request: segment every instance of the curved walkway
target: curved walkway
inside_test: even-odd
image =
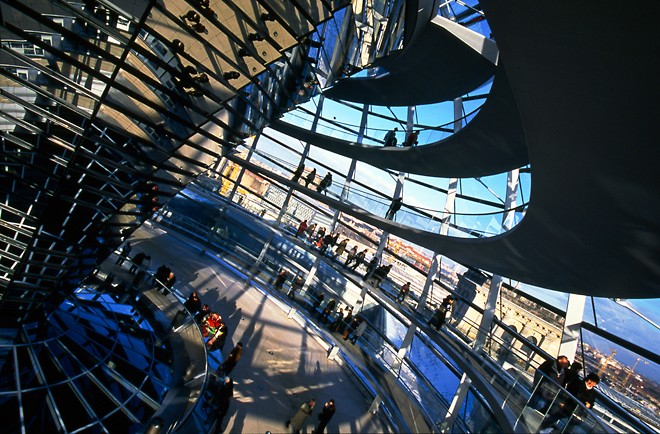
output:
[[[274,180],[279,183],[292,187],[306,195],[390,233],[441,254],[443,254],[460,263],[464,263],[531,284],[564,292],[582,293],[595,296],[619,297],[622,292],[638,298],[658,296],[653,290],[660,280],[660,271],[657,280],[649,283],[648,290],[644,287],[617,286],[617,281],[613,280],[610,285],[602,284],[602,270],[592,268],[576,270],[576,274],[565,274],[557,273],[557,263],[576,253],[569,250],[573,245],[565,246],[560,241],[561,233],[549,237],[541,215],[543,211],[541,205],[531,216],[529,211],[523,220],[509,232],[489,238],[479,239],[456,238],[411,228],[375,215],[355,206],[344,203],[295,183],[262,167],[233,156],[228,156],[230,160],[245,167],[252,172]],[[601,257],[604,252],[594,252],[594,256]],[[614,267],[609,274],[617,272]],[[572,271],[573,266],[564,268]]]
[[[413,40],[412,45],[399,52],[376,61],[369,67],[380,67],[379,74],[374,77],[355,77],[342,79],[322,93],[329,98],[385,106],[404,106],[428,104],[451,100],[474,90],[494,75],[498,49],[492,41],[477,33],[467,29],[442,17],[435,16]]]
[[[552,4],[517,1],[487,0],[483,6],[496,39],[523,125],[532,171],[533,190],[526,216],[514,229],[504,234],[486,239],[457,239],[411,229],[307,190],[306,194],[403,238],[464,263],[523,282],[559,291],[606,297],[653,298],[660,294],[660,262],[653,258],[660,258],[660,228],[657,217],[660,213],[660,179],[657,175],[657,159],[649,157],[660,135],[657,118],[659,64],[651,54],[660,52],[660,39],[656,37],[652,18],[660,14],[660,2],[645,1],[641,6],[642,15],[631,10],[619,10],[616,3],[609,0],[595,8],[587,4]]]
[[[444,177],[479,177],[501,173],[526,165],[528,158],[523,128],[515,101],[504,69],[500,66],[487,99],[480,111],[464,128],[446,139],[420,146],[403,148],[364,145],[335,138],[295,126],[282,121],[275,121],[270,127],[282,133],[338,154],[367,163],[376,167],[429,176]]]

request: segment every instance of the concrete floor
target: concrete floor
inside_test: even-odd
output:
[[[229,327],[229,336],[222,353],[225,357],[237,342],[244,342],[244,355],[231,375],[235,382],[234,399],[223,425],[227,433],[245,433],[288,432],[284,422],[291,417],[302,403],[312,398],[317,400],[317,408],[308,419],[303,433],[312,433],[324,401],[335,399],[337,410],[326,431],[333,433],[376,433],[393,431],[380,415],[368,412],[371,401],[352,380],[352,375],[337,362],[327,357],[327,345],[310,325],[299,317],[288,318],[290,307],[275,297],[252,286],[245,286],[244,281],[208,254],[200,256],[200,250],[179,233],[168,234],[165,230],[147,223],[134,233],[130,241],[133,246],[132,255],[142,250],[152,257],[149,267],[152,271],[165,262],[177,275],[176,287],[185,295],[197,289],[203,303],[207,303],[224,318]],[[210,363],[216,366],[220,359],[218,352],[210,354]]]

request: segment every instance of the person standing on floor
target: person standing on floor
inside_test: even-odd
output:
[[[297,238],[305,235],[305,231],[307,230],[308,225],[307,220],[303,220],[298,227],[296,235],[296,239]]]
[[[305,176],[304,181],[305,179],[305,187],[308,187],[309,183],[312,183],[313,186],[316,176],[316,169],[314,168]]]
[[[146,253],[140,252],[133,257],[132,262],[132,263],[129,269],[129,273],[134,274],[137,272],[139,266],[141,266],[144,261],[147,257]]]
[[[304,164],[300,164],[295,170],[291,179],[291,181],[295,182],[297,183],[302,175],[304,171],[305,167]]]
[[[360,266],[363,264],[367,253],[367,249],[364,249],[364,250],[360,252],[353,258],[354,262],[354,264],[350,268],[354,271]]]
[[[336,305],[336,301],[333,297],[327,304],[326,306],[321,313],[320,313],[318,318],[321,323],[323,323],[327,322],[328,318],[332,313],[334,310]]]
[[[323,179],[322,179],[317,187],[317,192],[325,194],[325,190],[331,186],[332,184],[332,176],[330,172],[329,171]]]
[[[386,213],[385,218],[390,220],[394,219],[395,214],[401,209],[403,202],[402,203],[403,198],[402,197],[398,197],[394,199],[393,199]]]
[[[132,249],[131,243],[127,241],[126,243],[120,251],[119,256],[115,264],[121,266],[123,263],[128,257]]]
[[[564,355],[560,355],[555,359],[545,360],[537,369],[534,375],[534,381],[535,389],[529,401],[529,406],[544,413],[546,412],[555,398],[560,386],[565,388],[566,384],[566,371],[568,370],[570,363],[569,359]]]
[[[379,257],[375,254],[373,256],[366,267],[366,272],[364,277],[364,281],[370,279],[377,268],[378,266],[379,261]]]
[[[202,307],[201,301],[196,291],[192,291],[187,300],[183,304],[183,306],[186,309],[180,310],[176,313],[172,322],[172,328],[177,327],[181,324],[180,320],[186,317],[188,313],[194,317],[197,313]]]
[[[402,303],[404,302],[407,295],[410,290],[411,282],[406,282],[405,284],[401,286],[399,293],[396,299],[396,301]]]
[[[223,372],[226,377],[231,373],[242,356],[243,348],[243,342],[238,342],[234,348],[230,352],[227,358],[220,367],[219,371]]]
[[[397,126],[394,129],[387,132],[384,137],[384,145],[385,147],[392,146],[396,146],[397,142],[396,133],[398,130]]]
[[[348,238],[344,238],[336,247],[334,254],[334,257],[339,258],[342,256],[346,249],[349,240]]]
[[[355,344],[358,338],[361,337],[365,330],[366,330],[367,324],[366,320],[364,318],[360,318],[360,321],[358,326],[350,339],[352,344]]]
[[[170,271],[170,272],[165,282],[165,288],[163,288],[165,294],[167,295],[169,292],[173,287],[177,279],[174,273]]]
[[[339,325],[336,331],[343,335],[347,333],[347,329],[350,325],[352,323],[353,317],[353,307],[348,307],[348,309],[345,315],[343,320]]]
[[[164,285],[170,273],[171,269],[164,264],[157,269],[156,273],[153,274],[152,287],[155,287],[159,289],[159,285]]]
[[[233,393],[234,385],[233,380],[229,377],[225,377],[217,397],[217,421],[216,425],[215,434],[219,434],[223,431],[222,427],[223,421],[228,412],[231,399],[233,398]]]
[[[304,284],[304,281],[301,275],[297,275],[293,282],[292,283],[289,291],[287,295],[290,298],[295,300],[295,294],[296,292],[301,290]]]
[[[307,242],[311,242],[316,231],[317,225],[316,223],[312,223],[312,224],[308,226],[305,232],[306,232],[306,236],[305,237]]]
[[[192,291],[189,297],[183,305],[188,312],[193,315],[197,313],[202,307],[201,301],[196,291]]]
[[[281,290],[288,277],[288,271],[284,268],[280,270],[280,271],[277,275],[274,282],[274,287]]]
[[[286,421],[286,425],[287,429],[290,425],[294,433],[300,433],[301,430],[307,418],[312,412],[315,406],[315,400],[311,399],[310,401],[303,404],[301,406],[296,413],[292,418]]]
[[[332,316],[331,323],[329,327],[330,332],[335,332],[339,326],[339,325],[343,323],[344,314],[343,309],[341,306]]]
[[[325,403],[323,408],[318,416],[319,423],[314,431],[314,434],[321,434],[324,432],[327,425],[334,415],[336,411],[335,403],[333,399],[331,399]]]

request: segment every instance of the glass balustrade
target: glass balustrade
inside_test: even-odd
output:
[[[402,360],[397,353],[409,324],[401,314],[392,315],[390,311],[381,307],[381,302],[367,294],[361,306],[361,275],[340,270],[345,256],[333,259],[329,251],[318,264],[318,268],[305,291],[297,292],[295,302],[309,310],[321,293],[325,295],[321,307],[332,297],[343,307],[353,306],[356,312],[361,309],[364,315],[379,311],[377,323],[370,317],[371,325],[357,343],[372,352],[381,365],[392,372],[405,390],[427,409],[425,417],[440,425],[445,410],[437,412],[428,410],[428,403],[433,401],[435,408],[445,408],[455,390],[461,371],[426,334],[416,335],[408,352]],[[281,296],[286,297],[294,276],[299,275],[305,279],[316,261],[314,249],[306,239],[292,240],[298,220],[292,215],[288,217],[290,222],[280,234],[256,215],[230,206],[219,197],[212,197],[212,205],[221,211],[222,219],[218,221],[204,217],[206,213],[186,211],[185,207],[172,211],[169,207],[179,207],[174,200],[160,212],[159,217],[162,223],[187,233],[207,247],[214,248],[222,259],[261,285],[271,286],[278,272],[283,268],[289,270],[289,275],[281,290]],[[418,283],[404,304],[404,312],[425,322],[433,312],[433,307],[448,293],[455,294],[459,299],[455,304],[451,319],[444,331],[453,336],[452,344],[470,362],[477,373],[488,380],[503,398],[503,402],[517,415],[521,415],[533,391],[533,376],[538,364],[550,357],[536,345],[547,346],[548,343],[531,341],[497,319],[492,328],[483,332],[487,335],[482,352],[477,355],[469,347],[478,334],[484,299],[456,287],[453,281],[438,280],[435,294],[429,297],[427,306],[416,306],[421,287]],[[464,409],[465,418],[461,423],[479,426],[488,406],[471,391],[473,402]],[[391,279],[387,279],[376,290],[393,300],[398,293],[398,288],[410,275],[393,274]],[[424,272],[401,263],[415,275],[424,276]],[[439,365],[448,373],[440,379],[435,375]],[[394,256],[386,251],[387,261],[393,261]],[[312,318],[319,313],[319,309],[309,311]],[[354,228],[344,226],[345,230],[355,232]],[[212,231],[207,226],[213,221]],[[206,226],[200,224],[200,219],[205,221]],[[373,334],[376,329],[384,331]],[[438,365],[438,360],[446,361]]]

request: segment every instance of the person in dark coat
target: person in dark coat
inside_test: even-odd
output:
[[[378,266],[379,259],[378,256],[374,255],[366,267],[366,269],[367,269],[365,274],[364,279],[367,280],[372,277],[373,273],[374,273]]]
[[[563,387],[567,383],[565,382],[567,368],[569,367],[569,359],[565,356],[561,355],[554,360],[547,360],[538,367],[534,377],[534,383],[538,384],[544,376],[540,374],[543,373],[551,380]]]
[[[571,365],[566,371],[565,380],[566,385],[569,385],[574,382],[579,381],[579,375],[583,367],[581,363],[574,361]]]
[[[305,187],[308,187],[309,183],[315,184],[314,183],[316,176],[316,170],[314,167],[305,177]]]
[[[328,317],[334,310],[336,305],[336,301],[333,297],[327,304],[326,306],[320,314],[319,317],[320,322],[323,323],[327,322]]]
[[[569,361],[566,356],[562,355],[553,360],[547,360],[540,365],[537,369],[534,376],[535,391],[530,398],[530,406],[542,412],[547,411],[550,404],[560,387],[565,386],[566,371],[569,366]]]
[[[585,381],[578,379],[567,385],[567,391],[572,395],[587,408],[591,409],[595,403],[596,397],[597,395],[594,387],[599,384],[600,378],[597,374],[592,372],[586,376]],[[572,406],[568,403],[563,406],[563,409],[570,414],[576,407],[575,402]]]
[[[121,266],[123,263],[128,257],[132,249],[131,243],[130,242],[126,242],[126,243],[120,251],[116,264]]]
[[[327,173],[325,177],[322,179],[317,187],[317,191],[320,193],[324,193],[325,195],[325,190],[328,188],[332,185],[332,177],[331,172]]]
[[[278,289],[282,289],[285,282],[288,276],[288,273],[286,269],[282,269],[275,278],[274,287]]]
[[[194,315],[200,310],[202,306],[201,301],[196,291],[192,291],[187,300],[183,305],[190,314]]]
[[[298,182],[303,173],[305,168],[304,164],[300,164],[295,170],[291,179],[291,181],[296,182]]]
[[[238,342],[234,348],[230,352],[228,356],[225,360],[220,367],[219,371],[223,372],[225,376],[229,375],[231,373],[242,356],[243,346],[242,342]]]
[[[591,409],[595,402],[597,394],[594,388],[600,381],[599,375],[592,372],[583,381],[578,378],[567,385],[566,390],[576,399],[572,399],[566,396],[563,402],[554,405],[550,410],[548,415],[540,426],[541,429],[547,428],[553,425],[561,419],[568,418],[575,412],[581,412],[578,409],[578,402],[582,403],[587,409]],[[578,432],[575,424],[581,423],[580,419],[573,418],[563,430],[563,432]]]
[[[448,315],[451,311],[452,306],[454,301],[451,296],[447,296],[441,303],[441,305],[437,308],[435,312],[431,318],[428,322],[428,324],[434,327],[438,330],[445,324]]]
[[[349,250],[347,254],[347,258],[343,266],[343,268],[348,268],[353,261],[354,261],[358,254],[357,249],[357,245],[355,245]]]
[[[381,284],[385,279],[391,270],[392,268],[392,264],[387,264],[389,265],[382,265],[375,270],[373,274],[373,277],[375,281],[375,285],[377,286]]]
[[[367,253],[367,249],[364,249],[364,250],[358,253],[353,259],[354,263],[350,268],[355,271],[357,267],[358,267],[363,264]]]
[[[321,243],[320,252],[324,254],[329,247],[331,248],[334,244],[334,235],[331,233],[327,233],[323,238]]]
[[[139,252],[133,257],[132,262],[132,263],[129,269],[129,273],[134,274],[137,270],[139,266],[141,266],[144,261],[147,257],[147,256],[144,252]]]
[[[189,297],[183,305],[186,310],[179,310],[176,314],[172,322],[172,328],[177,327],[181,324],[181,319],[186,317],[188,313],[194,317],[201,308],[202,308],[201,301],[196,291],[192,291]]]
[[[223,421],[229,410],[230,401],[233,397],[233,393],[234,385],[233,380],[229,377],[225,377],[222,386],[221,386],[217,396],[217,420],[215,432],[217,434],[223,431],[222,427]]]
[[[325,295],[326,294],[322,293],[315,297],[314,296],[315,300],[314,303],[312,305],[312,311],[313,311],[319,308],[323,301],[324,301]]]
[[[177,279],[174,273],[170,271],[170,272],[165,282],[165,286],[166,288],[165,292],[167,295],[168,291],[166,290],[172,289]]]
[[[342,334],[347,333],[346,330],[350,325],[352,323],[353,317],[353,307],[349,307],[343,320],[339,325],[337,329],[338,332]]]
[[[318,416],[319,423],[314,431],[314,434],[321,434],[324,432],[327,425],[334,415],[336,411],[335,403],[333,399],[331,399],[325,403],[323,408]]]
[[[397,126],[394,129],[387,132],[384,137],[384,146],[388,147],[389,146],[396,146],[397,142],[396,133],[398,130]]]
[[[153,278],[152,286],[157,287],[161,284],[165,284],[166,280],[172,270],[164,264],[157,269],[156,273],[154,273]]]
[[[340,307],[332,316],[331,321],[331,323],[329,327],[329,330],[333,332],[337,331],[338,328],[343,322],[344,315],[343,308]]]
[[[400,210],[402,206],[403,201],[402,203],[403,197],[399,197],[394,199],[391,203],[385,216],[386,219],[394,219],[395,214]]]
[[[321,227],[316,233],[312,240],[312,243],[317,244],[325,237],[326,233],[326,229],[325,227]]]

